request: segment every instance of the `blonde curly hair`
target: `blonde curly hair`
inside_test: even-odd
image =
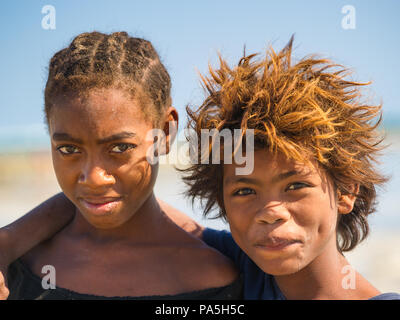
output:
[[[360,87],[370,84],[351,81],[344,79],[350,74],[349,70],[326,59],[319,58],[314,55],[306,57],[296,63],[292,63],[293,36],[288,43],[278,54],[270,47],[264,59],[256,60],[256,54],[244,55],[236,67],[230,68],[225,60],[220,56],[220,65],[218,69],[209,68],[209,77],[200,76],[207,95],[202,104],[196,109],[186,107],[189,118],[188,128],[193,129],[200,139],[201,129],[231,129],[254,130],[255,146],[259,149],[266,149],[274,153],[279,152],[294,160],[306,162],[311,158],[316,160],[332,179],[337,190],[341,194],[353,193],[349,186],[356,184],[359,188],[353,210],[350,214],[338,215],[337,231],[338,247],[340,252],[351,250],[369,234],[367,216],[375,211],[376,187],[384,184],[388,179],[376,170],[377,157],[382,149],[383,137],[378,127],[382,119],[381,105],[369,105],[362,102]],[[200,162],[182,170],[185,174],[183,178],[188,187],[186,194],[194,201],[197,197],[205,204],[204,215],[208,215],[213,208],[219,206],[219,217],[226,218],[222,194],[222,164],[205,164]]]

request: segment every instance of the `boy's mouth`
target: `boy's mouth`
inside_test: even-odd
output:
[[[256,242],[255,247],[258,248],[262,249],[275,251],[276,250],[281,250],[293,245],[301,243],[301,241],[296,239],[283,238],[279,237],[267,237],[269,238],[265,238],[260,241]]]

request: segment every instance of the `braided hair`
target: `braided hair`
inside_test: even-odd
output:
[[[130,37],[126,32],[116,32],[108,35],[100,32],[81,33],[74,38],[70,45],[56,53],[50,60],[48,78],[45,89],[45,116],[48,124],[50,110],[54,104],[54,98],[71,94],[83,94],[93,88],[107,88],[112,87],[125,89],[134,97],[150,103],[142,104],[144,113],[157,123],[163,114],[163,112],[170,102],[171,83],[169,74],[161,62],[157,52],[149,41],[139,38]]]

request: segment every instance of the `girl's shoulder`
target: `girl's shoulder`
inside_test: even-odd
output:
[[[239,275],[238,271],[232,260],[214,248],[211,247],[201,240],[182,230],[181,241],[176,247],[177,251],[179,250],[180,254],[176,261],[179,261],[179,268],[181,273],[186,275],[187,279],[191,279],[191,283],[195,279],[197,279],[201,287],[218,287],[227,285],[235,281]]]
[[[175,292],[189,292],[227,286],[237,282],[239,275],[230,259],[208,246],[199,239],[187,233],[175,225],[164,225],[164,231],[158,231],[159,236],[149,236],[149,242],[141,244],[130,243],[120,246],[111,243],[106,245],[100,250],[89,245],[82,239],[73,239],[62,231],[54,237],[39,245],[22,257],[21,261],[37,276],[43,275],[43,266],[52,265],[57,271],[57,282],[61,288],[66,288],[76,292],[84,292],[81,279],[85,279],[84,283],[94,283],[99,287],[97,277],[102,283],[107,281],[102,276],[103,270],[109,270],[112,275],[112,283],[103,285],[108,290],[115,283],[121,283],[117,287],[122,288],[127,279],[137,287],[141,289],[146,284],[150,287],[156,288],[154,294],[159,290],[168,294]],[[131,292],[129,288],[125,288],[125,295],[141,296],[154,293],[146,290]],[[91,291],[101,296],[105,290],[102,288]],[[79,269],[79,273],[72,272]]]
[[[177,209],[161,201],[163,211],[166,215],[168,221],[165,225],[166,235],[167,240],[173,249],[180,252],[179,257],[176,257],[179,262],[179,269],[188,276],[189,279],[195,276],[200,282],[209,287],[214,287],[223,286],[233,282],[238,276],[238,272],[232,260],[194,235],[194,232],[188,232],[188,229],[200,227],[192,219]],[[185,226],[190,223],[190,227]]]
[[[127,296],[106,296],[80,293],[56,286],[52,288],[43,288],[43,279],[36,275],[19,259],[10,264],[9,271],[8,283],[10,291],[9,300],[88,300],[165,300],[189,300],[206,300],[210,299],[215,300],[235,300],[243,298],[243,278],[239,277],[232,283],[228,285],[220,287],[216,287],[170,295]]]

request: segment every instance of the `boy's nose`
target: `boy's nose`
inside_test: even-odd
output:
[[[283,202],[273,201],[275,202],[270,202],[267,204],[257,212],[256,217],[256,221],[259,223],[263,223],[272,224],[277,222],[286,221],[290,218],[290,214]]]

